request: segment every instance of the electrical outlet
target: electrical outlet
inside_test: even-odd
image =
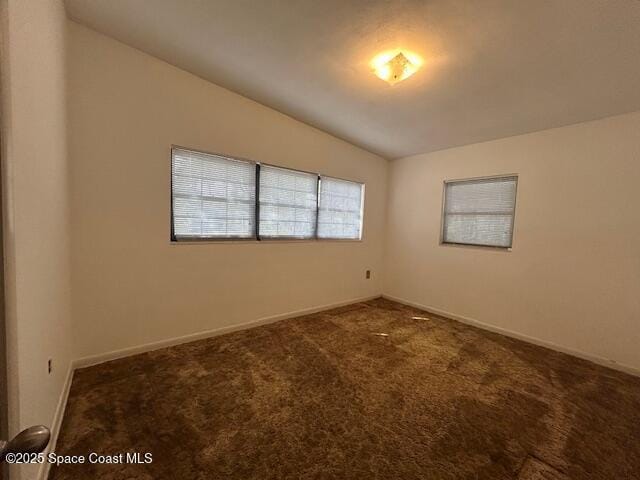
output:
[[[366,279],[370,279],[371,277],[371,272],[370,270],[366,270],[366,274],[365,275]]]
[[[47,365],[49,375],[52,371],[52,359],[50,358],[49,357]]]

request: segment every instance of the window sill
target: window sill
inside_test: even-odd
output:
[[[185,244],[189,245],[200,244],[293,244],[316,243],[362,243],[364,239],[289,239],[264,239],[260,240],[252,239],[194,239],[172,240],[168,241],[172,245],[178,245]]]
[[[506,247],[485,245],[465,244],[461,243],[441,242],[438,245],[447,247],[468,248],[486,250],[506,252],[511,252],[513,247]]]

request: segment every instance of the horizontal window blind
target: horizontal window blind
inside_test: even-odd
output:
[[[318,237],[329,239],[360,239],[362,234],[363,198],[363,184],[329,177],[321,176],[320,181],[320,193],[318,225]]]
[[[314,174],[266,165],[260,165],[259,184],[259,234],[261,238],[315,238],[316,232],[317,200],[318,188],[318,176]]]
[[[172,148],[172,192],[173,234],[174,238],[255,238],[255,196],[256,176],[254,163],[211,154],[200,153],[178,148]]]
[[[444,212],[442,237],[444,243],[462,244],[508,248],[512,246],[513,227],[517,184],[517,176],[507,176],[502,177],[446,182],[445,187]]]

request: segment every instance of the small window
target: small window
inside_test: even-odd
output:
[[[512,243],[517,184],[518,176],[497,177],[445,182],[445,186],[442,231],[442,243],[510,248]]]
[[[348,239],[359,240],[362,236],[364,185],[359,183],[329,177],[320,176],[320,203],[318,222],[318,238],[329,239]]]
[[[254,163],[216,155],[191,151],[173,147],[172,152],[172,236],[173,240],[211,238],[216,239],[255,238],[255,203],[256,167]]]
[[[262,164],[259,171],[259,238],[284,238],[305,239],[316,238],[316,227],[318,184],[318,175],[314,174]]]

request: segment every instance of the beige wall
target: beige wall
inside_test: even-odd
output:
[[[10,382],[10,428],[13,433],[32,424],[52,425],[54,415],[71,361],[68,175],[66,133],[65,82],[65,43],[66,19],[62,3],[50,0],[3,0],[0,4],[2,11],[2,106],[3,220],[5,256],[6,312]],[[47,358],[53,358],[53,372],[49,376],[47,369]],[[22,477],[33,478],[35,465]]]
[[[640,112],[592,122],[405,158],[391,163],[385,286],[385,294],[468,318],[566,348],[640,369],[640,187]],[[519,179],[513,248],[511,252],[469,247],[439,246],[443,180],[517,172]]]
[[[66,57],[64,13],[60,2],[2,0],[2,107],[5,264],[13,432],[36,422],[51,425],[71,358],[86,357],[268,317],[384,293],[587,354],[640,369],[640,224],[638,179],[640,175],[640,113],[387,162],[371,154],[71,22]],[[173,143],[366,182],[364,242],[235,242],[172,245],[169,241],[169,147]],[[438,245],[443,180],[514,172],[520,175],[513,252]],[[53,375],[46,373],[46,359],[54,358]],[[65,75],[71,93],[65,110]],[[365,281],[364,270],[371,269],[374,278]],[[386,231],[386,262],[381,261]],[[67,161],[67,124],[69,128],[69,165]],[[387,172],[391,172],[387,198]]]
[[[85,357],[198,332],[238,324],[274,315],[380,294],[386,199],[387,161],[74,23],[70,25],[70,146],[72,166],[73,266],[73,310],[76,357]],[[366,182],[364,241],[360,242],[257,242],[170,244],[170,144],[234,155],[274,164],[333,175]],[[365,269],[372,269],[372,280],[365,280]]]

